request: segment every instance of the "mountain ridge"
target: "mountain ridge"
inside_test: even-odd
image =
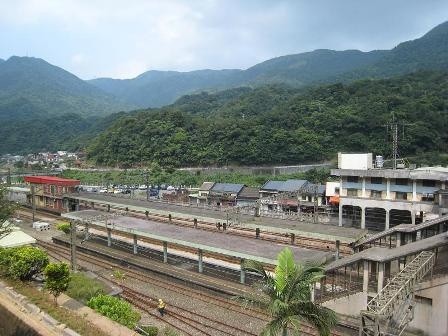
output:
[[[197,93],[204,90],[212,92],[218,90],[241,86],[257,86],[261,85],[283,83],[298,87],[323,83],[348,82],[365,78],[385,78],[419,70],[448,69],[448,21],[438,25],[419,38],[401,43],[389,50],[374,50],[366,52],[351,49],[339,51],[326,49],[317,49],[313,51],[276,57],[257,64],[244,70],[236,69],[211,70],[184,72],[150,70],[132,79],[122,80],[117,80],[109,78],[93,79],[90,83],[104,90],[140,107],[159,107],[173,103],[176,99],[186,94]],[[158,80],[154,77],[156,73]]]

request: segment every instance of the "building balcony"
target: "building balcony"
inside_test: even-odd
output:
[[[393,192],[402,192],[411,193],[413,192],[413,188],[412,185],[401,185],[391,184],[390,187],[390,191]]]

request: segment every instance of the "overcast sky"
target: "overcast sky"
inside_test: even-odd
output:
[[[349,49],[359,49],[365,51],[376,49],[390,49],[400,42],[419,37],[438,24],[448,20],[448,0],[228,0],[21,0],[0,0],[0,58],[7,59],[12,55],[40,57],[85,79],[100,77],[131,78],[149,69],[186,71],[199,69],[246,68],[272,57],[324,48],[340,50]]]

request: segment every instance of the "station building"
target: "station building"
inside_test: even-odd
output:
[[[30,185],[31,192],[27,195],[28,199],[28,204],[33,204],[33,197],[34,199],[34,203],[37,208],[44,208],[58,212],[63,212],[67,210],[67,206],[62,196],[67,193],[74,193],[76,188],[80,184],[80,180],[62,178],[53,176],[25,176],[24,179],[26,183]]]
[[[425,220],[437,217],[448,213],[448,168],[440,167],[426,167],[415,169],[383,169],[374,167],[371,153],[367,154],[339,154],[338,161],[338,169],[332,169],[331,174],[340,178],[339,206],[339,226],[352,226],[364,229],[377,230],[381,231],[402,223],[417,224]]]

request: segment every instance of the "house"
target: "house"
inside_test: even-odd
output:
[[[215,183],[209,191],[208,198],[208,204],[215,206],[232,206],[236,205],[237,197],[242,190],[245,185],[244,184],[224,183]]]
[[[204,204],[208,204],[208,197],[210,190],[215,184],[215,182],[203,182],[202,184],[196,192],[188,195],[189,197],[189,201],[191,204],[195,204],[199,205]]]
[[[238,195],[236,201],[237,206],[250,206],[255,205],[259,198],[260,193],[260,189],[258,188],[244,186],[241,191]]]
[[[262,186],[260,190],[261,205],[260,212],[281,211],[291,211],[298,212],[298,191],[307,185],[308,181],[304,180],[289,179],[291,180],[281,181],[269,180]]]
[[[311,212],[316,210],[315,207],[319,207],[327,205],[326,192],[326,185],[308,183],[298,191],[298,196],[299,206],[301,211],[306,211]]]

